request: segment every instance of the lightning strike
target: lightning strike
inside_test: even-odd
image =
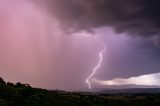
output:
[[[103,46],[103,48],[99,53],[99,60],[97,64],[94,68],[92,72],[86,80],[86,82],[88,85],[89,89],[91,89],[91,85],[90,81],[93,76],[98,70],[101,66],[101,64],[103,60],[103,54],[106,50],[106,48],[105,44],[100,41],[95,37],[95,39],[97,42],[99,44]]]
[[[97,43],[103,47],[102,51],[101,49],[100,51],[98,55],[99,55],[99,59],[97,64],[94,68],[92,72],[86,80],[85,82],[88,84],[89,89],[91,89],[91,85],[90,81],[93,76],[98,70],[101,66],[101,64],[103,60],[103,54],[106,50],[106,47],[104,43],[102,42],[95,36],[96,37],[94,37]],[[90,37],[93,35],[85,32],[80,32],[78,33],[74,33],[73,36],[80,36],[83,37],[81,36],[86,37]]]

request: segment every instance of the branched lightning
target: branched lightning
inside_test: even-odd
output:
[[[101,64],[103,60],[103,54],[106,50],[106,48],[105,44],[100,41],[95,37],[95,39],[97,42],[99,44],[103,46],[103,48],[99,53],[99,59],[97,64],[94,68],[92,72],[86,80],[86,82],[88,85],[89,89],[91,89],[91,85],[90,81],[93,76],[98,70],[101,66]]]

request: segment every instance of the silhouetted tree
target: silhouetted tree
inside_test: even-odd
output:
[[[14,86],[19,88],[20,87],[24,87],[24,85],[19,82],[15,84],[16,85]]]
[[[6,84],[6,83],[0,76],[0,84]]]
[[[7,102],[2,99],[0,99],[0,106],[7,106]]]
[[[12,86],[13,88],[14,84],[13,83],[7,82],[8,87],[9,86]]]

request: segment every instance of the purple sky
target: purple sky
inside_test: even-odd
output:
[[[98,6],[96,7],[95,1],[89,5],[90,1],[80,0],[69,0],[70,4],[66,4],[64,0],[24,0],[1,0],[0,3],[0,66],[0,77],[4,78],[4,80],[12,82],[19,82],[28,83],[34,87],[40,87],[50,89],[79,90],[87,90],[88,86],[85,82],[86,78],[89,76],[99,60],[98,54],[103,47],[94,39],[96,35],[98,40],[106,45],[106,51],[103,55],[103,61],[100,67],[94,75],[93,78],[99,80],[95,83],[93,79],[92,87],[96,87],[105,88],[109,86],[108,83],[100,83],[108,80],[115,84],[120,80],[113,80],[116,78],[121,78],[127,80],[129,84],[133,84],[142,85],[136,83],[136,79],[130,81],[129,78],[135,77],[145,79],[140,75],[146,75],[150,82],[145,82],[149,85],[156,85],[155,82],[160,80],[156,75],[159,75],[160,65],[159,35],[157,31],[159,27],[154,27],[153,23],[140,22],[141,20],[136,19],[133,23],[125,24],[128,22],[120,23],[122,21],[118,19],[112,14],[113,10],[107,10],[107,15],[103,16],[104,9],[101,14],[94,15],[102,9]],[[137,8],[133,9],[136,5],[132,2],[128,2],[125,0],[122,1],[129,3],[130,7],[124,7],[130,9],[127,11],[122,11],[128,15],[133,14],[141,9],[139,6]],[[87,33],[90,36],[84,36],[83,33]],[[137,22],[146,23],[141,26],[142,25]],[[151,32],[156,36],[149,35]],[[144,37],[147,32],[148,37]],[[153,83],[153,78],[157,80]],[[126,82],[121,84],[126,86]],[[121,2],[120,7],[124,5]],[[80,7],[84,6],[86,10]],[[73,4],[73,8],[69,6]],[[122,15],[121,10],[119,15]],[[140,31],[139,28],[143,27]],[[108,19],[110,21],[104,21]],[[150,29],[151,25],[153,29]],[[75,8],[75,11],[72,9]],[[146,28],[151,30],[144,29]]]

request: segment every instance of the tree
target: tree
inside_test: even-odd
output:
[[[12,86],[13,88],[14,84],[13,83],[7,82],[8,87],[9,86]]]
[[[0,84],[4,84],[5,86],[6,83],[0,76]]]
[[[7,106],[7,102],[6,102],[2,99],[0,99],[0,106]]]

